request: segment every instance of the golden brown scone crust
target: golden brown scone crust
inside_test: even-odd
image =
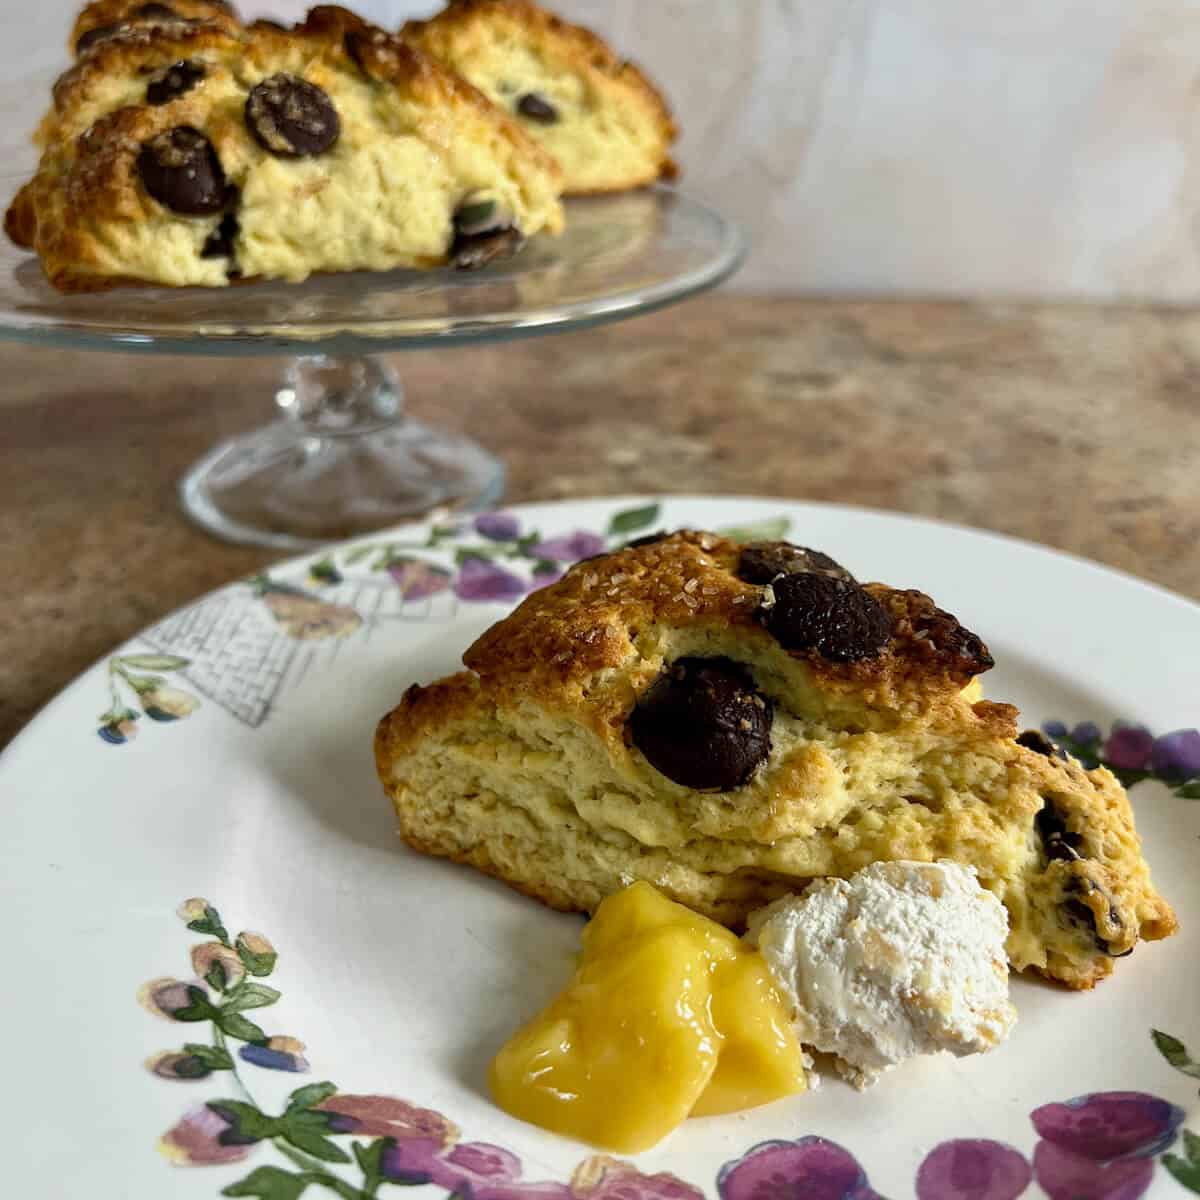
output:
[[[152,4],[144,0],[92,0],[81,11],[73,25],[69,40],[71,53],[87,53],[113,34],[124,34],[136,29],[179,28],[188,23],[204,23],[234,34],[240,29],[240,22],[232,5],[219,0],[158,0]]]
[[[527,90],[550,94],[561,107],[561,122],[548,126],[522,120],[523,127],[556,154],[563,168],[567,195],[595,194],[624,190],[678,177],[679,169],[669,151],[679,132],[665,97],[635,63],[619,57],[601,37],[585,27],[571,24],[529,0],[455,0],[430,20],[406,22],[400,36],[462,73],[503,109],[511,111],[519,95]],[[623,123],[625,138],[618,142],[599,141],[596,127]]]
[[[783,649],[759,619],[764,587],[737,578],[738,546],[709,533],[685,532],[581,563],[486,632],[463,656],[468,670],[427,687],[412,687],[379,727],[375,746],[379,774],[399,816],[401,834],[415,849],[468,863],[557,908],[587,910],[633,879],[648,879],[674,898],[736,929],[754,908],[817,877],[850,874],[875,860],[950,858],[973,866],[1010,911],[1009,955],[1015,969],[1035,969],[1072,987],[1090,987],[1141,939],[1163,938],[1175,929],[1175,916],[1150,881],[1126,795],[1112,774],[1020,746],[1014,706],[979,700],[973,677],[992,663],[982,642],[920,592],[865,585],[892,612],[892,638],[878,657],[843,664]],[[743,665],[774,708],[770,757],[745,785],[725,793],[685,788],[656,771],[632,742],[627,725],[638,700],[671,662],[684,657],[725,657]]]
[[[92,45],[56,83],[53,107],[38,132],[43,155],[36,177],[19,192],[5,219],[12,240],[35,249],[52,284],[64,291],[95,290],[126,282],[224,285],[234,265],[243,277],[301,278],[314,271],[442,265],[451,242],[453,209],[469,191],[492,195],[525,233],[556,232],[562,225],[559,171],[552,159],[467,82],[409,46],[342,9],[324,5],[290,32],[263,25],[246,28],[205,21],[126,28]],[[201,131],[212,145],[235,196],[230,208],[239,222],[236,258],[230,263],[202,251],[224,215],[187,216],[172,211],[147,194],[136,165],[142,145],[157,134],[181,125]],[[272,155],[249,133],[243,112],[247,94],[257,82],[280,72],[299,76],[323,89],[339,113],[342,133],[330,151],[311,157],[289,158]],[[201,64],[206,75],[186,93],[158,106],[146,102],[147,81],[181,60]],[[296,226],[307,214],[311,230]]]

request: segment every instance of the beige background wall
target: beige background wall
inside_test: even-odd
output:
[[[559,0],[560,10],[600,29],[659,78],[681,116],[686,183],[750,227],[756,250],[739,286],[807,291],[1029,294],[1195,301],[1200,295],[1200,0],[843,0]],[[73,0],[45,0],[35,7],[0,0],[0,70],[8,79],[56,67]],[[44,93],[30,86],[6,94],[4,130],[9,143],[40,107]],[[391,23],[432,5],[402,0],[365,0],[357,7]],[[304,4],[245,0],[246,11],[296,15]]]

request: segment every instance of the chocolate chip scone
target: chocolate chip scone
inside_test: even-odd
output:
[[[664,97],[634,64],[617,56],[603,40],[589,30],[568,23],[527,0],[455,0],[431,20],[406,22],[401,36],[462,74],[501,108],[510,113],[554,156],[563,169],[565,191],[570,194],[609,192],[636,187],[675,176],[678,170],[669,153],[678,132]]]
[[[81,16],[83,51],[54,87],[54,105],[37,134],[43,150],[38,172],[16,197],[5,219],[9,236],[36,251],[52,284],[65,291],[91,290],[129,282],[217,286],[238,278],[302,279],[314,272],[475,265],[512,252],[528,235],[561,229],[560,175],[553,160],[473,87],[420,52],[340,8],[318,7],[296,29],[239,25],[225,5],[195,2],[179,7],[198,15],[174,20],[102,0]]]
[[[1015,970],[1034,969],[1077,989],[1091,986],[1140,940],[1166,937],[1177,927],[1172,910],[1153,888],[1126,794],[1107,769],[1088,770],[1018,728],[1015,707],[980,699],[975,678],[994,664],[983,642],[921,592],[860,583],[828,556],[786,543],[739,545],[711,534],[681,531],[581,563],[485,633],[463,656],[468,670],[426,687],[413,686],[377,730],[377,766],[407,842],[419,850],[470,864],[559,909],[588,910],[632,880],[648,880],[677,900],[736,929],[752,910],[819,877],[847,877],[874,861],[951,859],[972,866],[1009,913],[1008,955]]]

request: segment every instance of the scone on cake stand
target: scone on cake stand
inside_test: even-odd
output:
[[[123,0],[92,0],[71,30],[74,63],[59,80],[36,138],[41,157],[36,171],[4,181],[11,201],[0,246],[0,337],[81,348],[197,355],[270,355],[288,358],[270,395],[275,421],[216,447],[187,473],[179,489],[186,513],[212,533],[236,541],[296,550],[437,513],[490,506],[503,493],[504,467],[475,441],[407,418],[401,384],[383,352],[484,342],[574,329],[646,312],[717,284],[738,268],[744,249],[739,231],[703,204],[666,185],[562,201],[563,172],[547,147],[545,101],[533,136],[522,125],[529,98],[511,110],[491,100],[446,62],[340,8],[316,8],[293,30],[241,22],[216,0],[181,0],[173,9]],[[633,89],[627,66],[594,54],[571,69],[611,75],[594,93],[615,106]],[[669,176],[672,124],[644,103],[651,169]],[[529,29],[548,55],[577,54],[576,33],[561,22]],[[573,140],[586,145],[605,115],[574,114],[556,92],[556,112]]]

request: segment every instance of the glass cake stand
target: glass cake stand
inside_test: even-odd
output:
[[[295,550],[427,515],[490,506],[503,492],[504,466],[475,442],[405,416],[401,383],[380,352],[487,342],[584,328],[654,310],[716,285],[740,266],[745,242],[736,228],[702,203],[673,188],[659,187],[629,194],[567,201],[567,230],[559,237],[534,237],[515,258],[473,273],[451,271],[332,274],[297,285],[265,283],[218,289],[125,288],[94,295],[61,295],[48,286],[35,258],[0,239],[0,338],[87,349],[194,355],[271,355],[287,357],[269,400],[276,417],[269,425],[216,446],[188,471],[179,487],[187,515],[214,534],[235,541]]]

